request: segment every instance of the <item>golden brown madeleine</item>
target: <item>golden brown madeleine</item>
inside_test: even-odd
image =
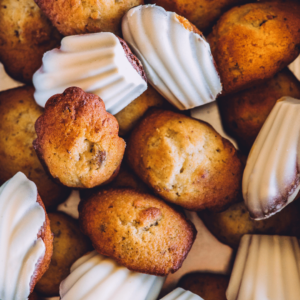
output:
[[[215,23],[221,15],[229,9],[236,5],[239,5],[252,2],[248,0],[151,0],[150,3],[159,5],[165,8],[166,10],[175,12],[180,15],[186,18],[192,23],[199,29],[204,32],[210,29]]]
[[[124,14],[132,7],[144,4],[144,0],[89,0],[85,1],[77,0],[35,0],[35,1],[48,18],[51,20],[53,25],[65,36],[78,34],[98,32],[104,31],[108,32],[112,32],[118,35],[121,33],[121,21]]]
[[[65,90],[63,94],[59,94],[55,95],[48,100],[46,104],[44,113],[36,122],[35,126],[37,137],[33,144],[38,156],[53,177],[64,185],[69,187],[78,188],[91,188],[107,182],[116,176],[122,161],[125,149],[125,143],[123,139],[119,138],[118,133],[119,127],[116,119],[110,114],[106,112],[104,103],[97,95],[86,93],[81,89],[76,87],[72,87]]]
[[[290,204],[283,210],[266,220],[256,221],[250,218],[250,215],[243,201],[233,205],[223,212],[219,213],[213,213],[206,211],[200,212],[199,216],[214,236],[221,242],[228,245],[236,250],[243,235],[248,234],[261,234],[299,236],[300,233],[299,228],[299,222],[300,214],[299,209],[295,203]]]
[[[53,254],[49,268],[36,285],[35,290],[42,295],[50,297],[59,295],[59,286],[62,280],[64,280],[69,274],[71,265],[78,259],[92,249],[91,241],[80,231],[78,221],[61,212],[55,212],[48,215],[50,220],[51,230],[54,236],[53,243]]]
[[[284,96],[290,96],[299,99],[300,97],[300,83],[290,70],[286,68],[282,71],[278,73],[272,78],[256,86],[229,96],[220,97],[218,102],[224,126],[228,133],[237,139],[241,147],[247,151],[250,149],[262,126],[275,104],[277,100]]]
[[[300,51],[300,4],[292,3],[287,4],[271,2],[272,3],[255,3],[233,8],[221,17],[208,38],[211,48],[213,56],[217,64],[223,86],[223,95],[235,93],[253,86],[260,83],[264,80],[271,78],[278,72],[294,60],[298,55]]]
[[[35,182],[47,210],[55,208],[60,203],[66,199],[70,193],[70,189],[56,184],[48,174],[44,170],[33,148],[32,143],[36,136],[34,125],[38,117],[43,113],[43,109],[36,104],[33,97],[34,88],[25,86],[18,88],[9,90],[0,93],[0,167],[0,185],[9,179],[19,171],[23,172],[29,179]]]
[[[224,210],[227,206],[241,198],[241,182],[243,166],[233,145],[227,140],[221,137],[209,124],[196,120],[184,115],[168,111],[153,109],[136,127],[130,137],[126,154],[129,165],[146,184],[153,188],[155,192],[166,200],[190,210],[198,211],[207,208],[214,210]]]
[[[51,260],[51,259],[53,252],[53,237],[50,226],[50,222],[43,202],[39,194],[38,193],[37,199],[37,203],[44,209],[45,213],[46,220],[45,220],[43,228],[40,231],[37,236],[37,239],[41,238],[43,241],[45,245],[45,253],[43,258],[39,260],[39,261],[36,265],[36,270],[33,275],[31,279],[31,294],[33,291],[35,286],[49,267]]]
[[[230,277],[225,275],[218,274],[206,273],[194,272],[196,273],[190,273],[181,278],[177,286],[187,290],[188,290],[206,300],[226,300],[226,295],[225,295],[229,282]]]
[[[97,193],[81,202],[79,206],[79,217],[81,228],[86,235],[91,239],[94,247],[99,253],[113,258],[122,265],[133,271],[162,276],[175,272],[179,269],[189,252],[196,236],[196,230],[193,224],[181,213],[168,206],[165,202],[151,195],[141,193],[132,189],[110,189]]]
[[[148,85],[148,89],[140,96],[133,101],[131,103],[118,113],[115,116],[119,124],[120,130],[120,135],[123,136],[128,134],[133,129],[149,108],[154,107],[167,107],[171,106],[152,86]]]
[[[0,0],[0,60],[4,65],[7,72],[13,78],[26,83],[31,83],[33,74],[42,65],[42,57],[45,52],[58,46],[60,41],[61,37],[57,30],[52,26],[50,22],[42,13],[33,0]]]

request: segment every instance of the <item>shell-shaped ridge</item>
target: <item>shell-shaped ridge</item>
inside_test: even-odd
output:
[[[258,235],[245,235],[241,240],[234,265],[228,288],[226,294],[228,300],[295,300],[300,299],[300,253],[299,242],[296,237]]]
[[[75,300],[99,300],[101,295],[101,300],[155,300],[160,292],[161,289],[164,282],[164,278],[155,276],[133,272],[124,267],[119,265],[113,260],[103,256],[94,251],[87,254],[75,262],[71,268],[71,274],[61,283],[60,290],[60,295],[62,300],[66,300],[70,299]]]
[[[116,114],[144,92],[147,88],[147,84],[130,63],[119,40],[114,34],[110,33],[97,33],[65,37],[62,41],[60,48],[49,51],[44,54],[42,67],[33,75],[33,83],[36,90],[34,94],[35,100],[39,105],[44,107],[48,99],[53,95],[64,92],[66,88],[74,86],[81,87],[84,91],[96,94],[104,101],[106,110],[113,114]]]
[[[243,194],[245,202],[251,216],[256,219],[263,219],[271,216],[282,209],[294,200],[298,193],[300,188],[300,155],[300,126],[299,122],[300,116],[300,100],[289,97],[284,97],[277,102],[264,124],[251,149],[247,162],[243,177]]]
[[[19,172],[13,177],[1,186],[0,191],[0,281],[0,299],[7,300],[22,300],[27,299],[30,293],[31,280],[36,271],[36,265],[41,258],[45,255],[45,245],[42,239],[38,239],[37,236],[41,229],[46,219],[44,210],[37,201],[38,194],[36,185],[26,177],[23,173]]]
[[[206,41],[203,36],[188,29],[180,22],[180,18],[176,13],[166,11],[161,7],[153,5],[143,5],[130,9],[124,17],[122,23],[122,31],[124,38],[130,45],[134,52],[143,63],[149,81],[165,98],[179,109],[184,110],[199,106],[214,101],[219,93],[223,90],[218,73],[216,69],[209,45]]]
[[[201,297],[189,291],[187,291],[181,288],[176,288],[176,289],[161,299],[162,300],[203,300]]]

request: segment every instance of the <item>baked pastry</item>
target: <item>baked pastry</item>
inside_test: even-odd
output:
[[[146,91],[133,101],[131,103],[118,113],[115,116],[119,124],[120,132],[119,130],[121,136],[124,136],[131,132],[132,130],[141,119],[149,108],[154,107],[162,108],[162,107],[166,108],[170,108],[171,106],[153,87],[149,85]]]
[[[61,212],[49,213],[50,223],[54,238],[53,241],[53,254],[49,268],[36,285],[35,289],[38,293],[48,297],[59,296],[59,288],[61,281],[69,275],[72,264],[83,255],[92,250],[92,246],[91,243],[87,237],[81,233],[77,221],[69,216]]]
[[[218,240],[234,249],[238,248],[242,236],[246,234],[257,234],[280,235],[294,235],[300,237],[299,225],[300,211],[295,202],[289,205],[283,210],[269,218],[258,222],[250,218],[250,215],[243,201],[230,206],[225,212],[217,213],[212,213],[208,211],[203,211],[198,213],[199,216],[209,230]]]
[[[1,246],[0,257],[1,264],[0,277],[0,299],[7,300],[22,300],[27,299],[37,283],[49,266],[52,254],[52,236],[49,221],[42,201],[38,193],[36,185],[26,177],[23,173],[19,172],[7,182],[0,187],[0,242]]]
[[[82,88],[84,91],[93,93],[99,96],[104,101],[106,110],[114,115],[120,111],[147,89],[147,81],[143,67],[138,59],[133,55],[126,42],[111,33],[104,32],[99,33],[80,35],[65,37],[61,42],[61,47],[45,53],[42,67],[34,74],[33,83],[36,89],[34,96],[36,101],[39,105],[44,107],[48,99],[55,94],[62,93],[66,88],[74,86]]]
[[[254,235],[246,235],[242,238],[234,265],[226,295],[228,300],[260,300],[264,299],[281,300],[293,300],[300,299],[299,273],[300,271],[299,260],[300,251],[298,239],[294,237],[276,236]]]
[[[300,117],[300,101],[290,97],[282,97],[276,104],[264,124],[258,136],[255,141],[248,157],[243,177],[243,196],[251,217],[257,220],[265,219],[280,211],[287,205],[296,199],[300,188],[299,175],[300,168],[298,156],[300,133],[300,127],[298,121]]]
[[[238,5],[240,5],[251,2],[248,0],[186,0],[151,0],[150,3],[158,5],[163,7],[169,11],[173,11],[178,14],[186,18],[192,23],[200,30],[206,32],[211,29],[211,28],[220,17],[225,12],[232,7]]]
[[[299,45],[300,41],[300,4],[292,3],[288,4],[271,2],[272,3],[254,3],[236,7],[227,12],[221,17],[208,38],[213,56],[217,64],[223,86],[223,95],[232,94],[259,84],[264,80],[272,78],[277,72],[281,70],[295,59],[298,55],[300,51]]]
[[[282,71],[278,73],[272,78],[263,83],[249,89],[242,91],[230,96],[220,97],[218,103],[220,107],[220,111],[225,129],[234,137],[238,140],[240,146],[247,151],[251,148],[262,126],[275,104],[277,100],[284,96],[288,96],[300,99],[300,83],[293,73],[286,68]]]
[[[31,87],[25,86],[18,88],[9,90],[0,93],[0,167],[0,184],[2,184],[19,171],[23,172],[26,176],[36,184],[44,204],[48,211],[53,209],[67,198],[70,193],[70,189],[56,184],[48,174],[44,170],[32,146],[32,142],[36,137],[34,126],[36,119],[44,112],[35,102],[33,97],[34,89]]]
[[[125,162],[122,162],[118,175],[108,184],[103,186],[97,187],[90,189],[84,189],[80,190],[80,199],[83,200],[100,191],[105,189],[116,188],[131,188],[143,193],[151,193],[151,192],[147,185],[137,176],[135,174],[128,166]]]
[[[43,53],[59,45],[61,37],[57,30],[51,24],[43,14],[33,0],[0,0],[0,60],[4,65],[7,73],[15,79],[27,83],[31,83],[34,72],[40,67]]]
[[[97,96],[92,94],[86,93],[81,89],[76,87],[72,87],[65,90],[63,94],[59,94],[52,97],[47,101],[44,114],[38,118],[35,125],[37,137],[33,144],[38,156],[54,178],[66,186],[76,188],[91,188],[107,182],[117,175],[125,150],[125,141],[118,136],[118,124],[115,118],[105,110],[104,102]]]
[[[144,0],[127,0],[117,1],[97,0],[99,1],[91,0],[84,1],[78,0],[34,0],[45,14],[51,21],[56,28],[65,36],[88,33],[101,32],[112,32],[119,35],[121,31],[121,20],[123,16],[130,8],[144,3]]]
[[[125,15],[122,22],[122,31],[125,41],[129,43],[137,57],[142,61],[149,81],[169,102],[181,110],[189,109],[214,101],[218,95],[222,92],[222,87],[209,46],[201,32],[192,24],[184,18],[174,13],[165,11],[162,7],[151,5],[145,5],[130,9]]]
[[[127,158],[129,165],[144,182],[152,188],[155,192],[166,200],[172,202],[189,210],[198,211],[206,208],[216,211],[224,210],[229,205],[241,199],[241,183],[243,167],[236,150],[230,142],[223,138],[208,124],[174,112],[155,109],[150,112],[138,125],[132,133],[128,141]]]
[[[195,273],[190,273],[181,278],[178,284],[178,286],[186,290],[188,290],[195,294],[200,296],[205,300],[227,300],[225,294],[228,286],[229,280],[229,276],[220,274],[207,273],[193,272]]]
[[[156,300],[164,282],[164,278],[155,276],[137,273],[130,271],[126,268],[119,265],[113,260],[103,256],[94,251],[87,254],[76,261],[71,268],[71,274],[61,283],[60,292],[61,300],[76,300],[87,299],[92,300],[96,299],[107,300],[117,300],[121,299],[126,300]]]
[[[163,276],[176,271],[180,268],[191,248],[196,236],[196,230],[194,226],[184,215],[170,207],[161,200],[149,194],[144,194],[132,189],[111,189],[92,195],[91,197],[80,202],[79,209],[79,218],[82,230],[91,240],[95,249],[101,254],[114,258],[118,263],[133,271],[149,274]]]
[[[176,288],[175,290],[170,293],[166,296],[161,299],[162,300],[204,300],[198,296],[197,295],[185,290],[181,288]]]

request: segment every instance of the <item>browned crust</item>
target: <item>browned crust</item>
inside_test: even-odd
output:
[[[232,204],[242,199],[241,190],[242,175],[244,167],[238,152],[230,142],[222,137],[206,122],[195,120],[182,114],[158,109],[151,109],[133,131],[128,141],[128,145],[125,156],[129,165],[142,180],[157,194],[165,200],[193,211],[200,211],[206,209],[214,211],[223,211]],[[190,152],[197,157],[199,161],[194,157],[192,162]],[[180,172],[176,163],[182,164]],[[176,160],[173,153],[181,158]],[[186,149],[187,145],[192,148]]]
[[[126,144],[118,135],[119,126],[116,119],[110,113],[106,112],[104,102],[96,95],[88,93],[77,87],[71,87],[65,90],[63,94],[54,95],[47,101],[44,114],[38,118],[35,124],[37,139],[33,141],[33,146],[41,162],[49,174],[58,182],[66,186],[74,188],[90,188],[109,183],[118,173],[124,153]],[[97,143],[105,143],[104,151],[110,151],[105,167],[98,172],[89,173],[89,176],[84,173],[84,183],[76,184],[67,181],[70,176],[81,178],[81,173],[78,175],[74,158],[73,151],[76,155],[77,147],[75,141],[79,135],[87,138],[87,134],[91,140],[92,147]],[[54,144],[57,153],[66,160],[56,160],[55,156],[56,154],[51,151]],[[66,175],[66,171],[62,171],[63,166],[69,171]],[[66,128],[70,129],[72,133],[66,133]],[[93,142],[96,138],[99,142]],[[46,159],[45,152],[47,153]]]
[[[82,231],[89,236],[96,250],[102,254],[113,258],[120,264],[133,271],[154,275],[161,276],[176,272],[181,266],[188,254],[196,237],[197,232],[193,224],[181,213],[169,206],[161,200],[151,195],[141,193],[132,189],[109,189],[93,194],[79,203],[79,219]]]
[[[43,241],[45,245],[46,251],[45,249],[45,254],[43,258],[39,260],[36,266],[36,270],[34,274],[31,279],[31,284],[30,289],[31,293],[32,293],[36,284],[47,270],[49,267],[51,260],[51,259],[53,252],[53,236],[50,227],[50,221],[49,219],[42,200],[38,193],[37,202],[44,209],[45,213],[45,217],[46,219],[42,228],[38,234],[37,239],[41,238]]]
[[[127,44],[122,38],[118,37],[117,37],[119,40],[128,60],[141,77],[143,78],[146,83],[147,83],[147,79],[146,74],[144,70],[143,66],[139,59],[134,55]]]

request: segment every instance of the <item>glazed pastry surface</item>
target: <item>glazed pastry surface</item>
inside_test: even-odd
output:
[[[94,251],[85,255],[75,262],[71,268],[71,274],[61,283],[60,290],[60,295],[62,300],[99,300],[101,297],[101,300],[155,300],[160,292],[161,289],[164,282],[164,277],[158,277],[130,271],[126,268],[119,265],[113,260],[103,256]]]
[[[149,82],[170,102],[179,109],[184,110],[199,106],[214,101],[218,95],[222,90],[221,82],[212,57],[209,45],[199,31],[190,23],[185,19],[174,13],[165,11],[162,7],[151,5],[145,5],[130,9],[124,17],[122,23],[122,30],[124,38],[131,46],[137,57],[141,60],[146,71]]]
[[[299,243],[296,237],[258,235],[257,235],[244,235],[241,241],[226,294],[228,300],[296,300],[300,299],[300,287],[299,283],[300,265],[300,252]]]
[[[72,36],[66,37],[61,41],[61,47],[58,49],[54,49],[44,54],[42,67],[34,74],[33,81],[36,91],[34,95],[36,101],[39,105],[44,107],[48,99],[55,94],[62,93],[66,88],[74,86],[82,88],[86,92],[93,93],[97,95],[104,101],[106,110],[114,115],[120,111],[147,89],[147,84],[145,81],[134,68],[127,58],[123,48],[118,38],[114,34],[106,32],[98,33]]]
[[[300,188],[299,182],[300,158],[300,127],[299,123],[300,113],[300,104],[299,100],[289,97],[283,97],[277,102],[264,124],[251,149],[243,176],[243,196],[251,217],[258,220],[269,217],[282,209],[296,198]]]
[[[45,254],[45,244],[41,238],[37,239],[37,236],[43,225],[46,219],[44,210],[37,202],[38,192],[35,184],[26,177],[23,173],[19,172],[12,178],[0,187],[0,276],[0,299],[7,300],[23,300],[29,298],[32,277],[35,272],[36,265]]]

